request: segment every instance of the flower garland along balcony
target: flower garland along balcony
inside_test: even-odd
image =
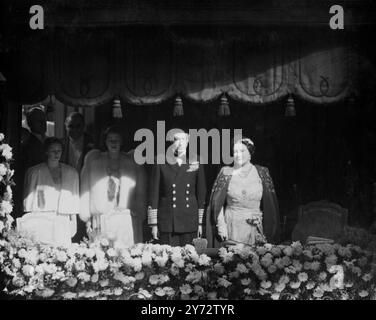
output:
[[[220,249],[215,257],[197,253],[193,246],[178,247],[150,244],[138,244],[128,248],[115,247],[105,238],[92,243],[73,244],[70,248],[55,247],[34,243],[11,229],[12,193],[11,189],[13,172],[10,168],[12,152],[0,134],[0,233],[0,260],[4,291],[7,295],[32,299],[228,299],[376,299],[376,267],[375,254],[356,245],[322,244],[304,246],[297,242],[287,245],[275,245],[267,244],[253,248],[245,246],[236,245]]]

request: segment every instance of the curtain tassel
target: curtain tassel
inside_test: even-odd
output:
[[[121,106],[121,102],[120,99],[114,99],[113,102],[112,114],[114,119],[119,119],[123,118]]]
[[[225,94],[223,94],[221,98],[220,106],[219,107],[218,111],[218,115],[222,117],[223,116],[228,116],[230,115],[230,111],[229,104],[228,100]]]
[[[287,100],[286,105],[285,113],[285,117],[294,117],[296,116],[295,103],[293,98],[291,94],[290,94]]]
[[[175,117],[179,117],[184,115],[183,105],[182,100],[180,96],[177,96],[175,100],[174,105],[173,116]]]

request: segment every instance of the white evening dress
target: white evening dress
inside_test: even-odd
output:
[[[263,190],[261,178],[260,178],[256,168],[251,164],[251,169],[245,177],[237,174],[233,174],[228,187],[225,209],[222,209],[218,217],[217,229],[220,235],[226,235],[228,239],[245,244],[254,245],[256,242],[265,240],[263,233],[262,226],[262,213],[260,209],[260,204],[262,197]],[[248,223],[252,221],[254,222],[252,224]]]
[[[142,236],[142,224],[146,214],[146,188],[145,174],[140,166],[137,166],[130,155],[122,153],[119,159],[119,170],[111,171],[109,168],[109,159],[107,153],[94,149],[87,154],[81,174],[81,205],[80,216],[83,221],[91,220],[93,229],[92,238],[100,237],[104,237],[117,243],[117,245],[125,246],[129,246],[143,241]]]
[[[17,219],[17,227],[24,232],[28,233],[33,237],[35,241],[58,246],[69,246],[71,243],[71,239],[75,234],[77,230],[76,216],[79,212],[80,208],[79,189],[79,177],[77,171],[73,168],[67,165],[61,163],[61,179],[60,183],[55,183],[45,162],[28,169],[25,177],[24,196],[24,211],[26,214],[21,218]]]

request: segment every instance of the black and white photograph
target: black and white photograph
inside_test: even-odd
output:
[[[133,315],[169,318],[208,315],[239,319],[241,313],[234,300],[328,300],[376,300],[376,45],[376,2],[369,0],[153,0],[2,0],[0,6],[0,300],[136,300]]]

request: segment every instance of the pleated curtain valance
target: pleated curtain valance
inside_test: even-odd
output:
[[[315,30],[299,33],[295,36],[287,32],[255,34],[251,31],[245,32],[243,37],[225,37],[219,40],[188,38],[178,39],[156,28],[138,29],[133,28],[125,30],[83,29],[69,33],[67,30],[55,31],[53,36],[23,39],[20,46],[11,59],[10,66],[6,75],[9,94],[23,103],[28,104],[44,100],[49,94],[53,94],[59,100],[68,105],[81,107],[101,105],[118,96],[125,103],[137,105],[156,105],[170,98],[177,96],[203,103],[218,99],[224,92],[233,99],[246,103],[261,104],[270,103],[290,93],[315,103],[333,103],[357,92],[360,82],[359,77],[366,59],[360,56],[346,36]]]

